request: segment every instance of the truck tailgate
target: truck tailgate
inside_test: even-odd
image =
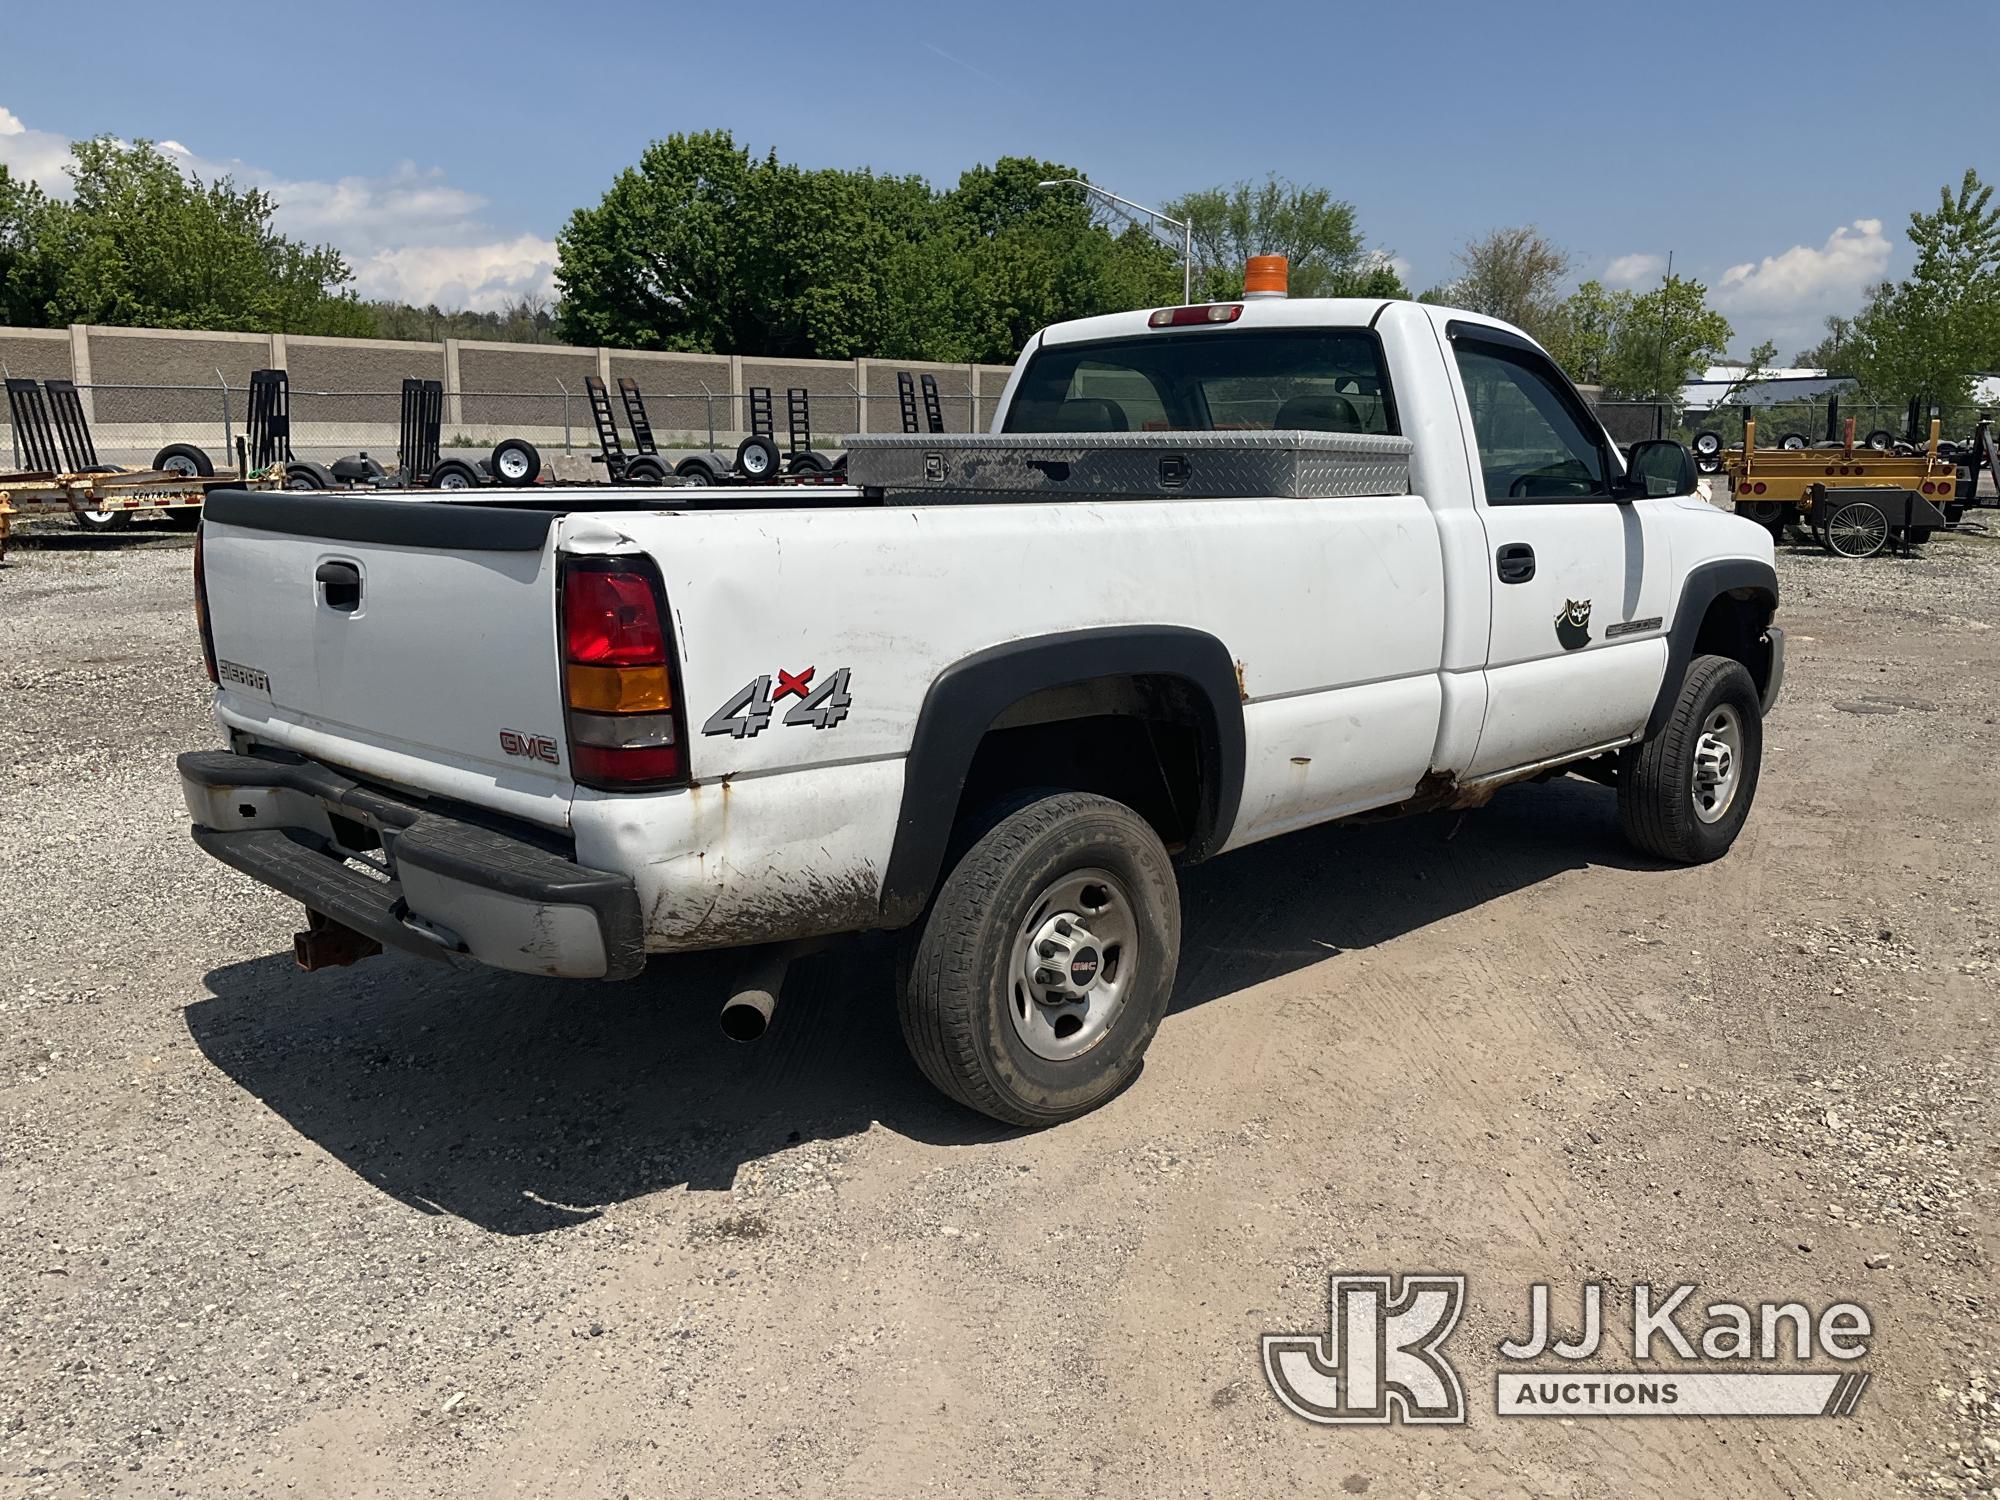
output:
[[[444,502],[234,492],[210,500],[202,540],[210,625],[220,681],[219,718],[258,739],[412,788],[471,801],[558,828],[566,823],[573,786],[567,767],[556,611],[552,515]]]

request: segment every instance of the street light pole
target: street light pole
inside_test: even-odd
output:
[[[1156,222],[1182,229],[1184,258],[1184,305],[1191,305],[1192,255],[1192,234],[1190,221],[1173,218],[1157,210],[1118,195],[1080,178],[1067,178],[1039,182],[1038,187],[1045,190],[1066,186],[1075,186],[1117,204],[1147,215]]]

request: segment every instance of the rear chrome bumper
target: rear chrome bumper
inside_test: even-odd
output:
[[[177,760],[196,844],[218,859],[386,946],[436,960],[467,960],[509,970],[559,977],[620,979],[637,975],[644,963],[643,928],[632,878],[579,865],[543,845],[439,812],[361,783],[325,764],[301,758],[205,751],[184,753]],[[353,846],[379,840],[380,867],[372,874],[358,863],[374,863],[373,853]]]

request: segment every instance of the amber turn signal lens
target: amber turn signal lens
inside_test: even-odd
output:
[[[666,666],[618,667],[599,667],[570,663],[566,669],[568,702],[572,708],[603,713],[659,712],[673,707]]]

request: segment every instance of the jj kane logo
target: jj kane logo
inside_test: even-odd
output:
[[[1580,1324],[1572,1334],[1556,1329],[1548,1284],[1530,1286],[1526,1331],[1499,1343],[1494,1408],[1500,1416],[1843,1416],[1855,1411],[1871,1377],[1852,1363],[1865,1357],[1874,1329],[1867,1310],[1852,1302],[1833,1302],[1817,1313],[1799,1301],[1697,1304],[1692,1283],[1661,1290],[1643,1282],[1633,1285],[1629,1368],[1602,1368],[1593,1362],[1606,1347],[1605,1286],[1592,1281],[1580,1289]],[[1354,1274],[1331,1275],[1326,1332],[1263,1336],[1264,1373],[1275,1395],[1291,1412],[1315,1424],[1464,1424],[1468,1413],[1459,1373],[1443,1350],[1464,1309],[1467,1279],[1461,1274]],[[1810,1368],[1821,1357],[1834,1365]]]

